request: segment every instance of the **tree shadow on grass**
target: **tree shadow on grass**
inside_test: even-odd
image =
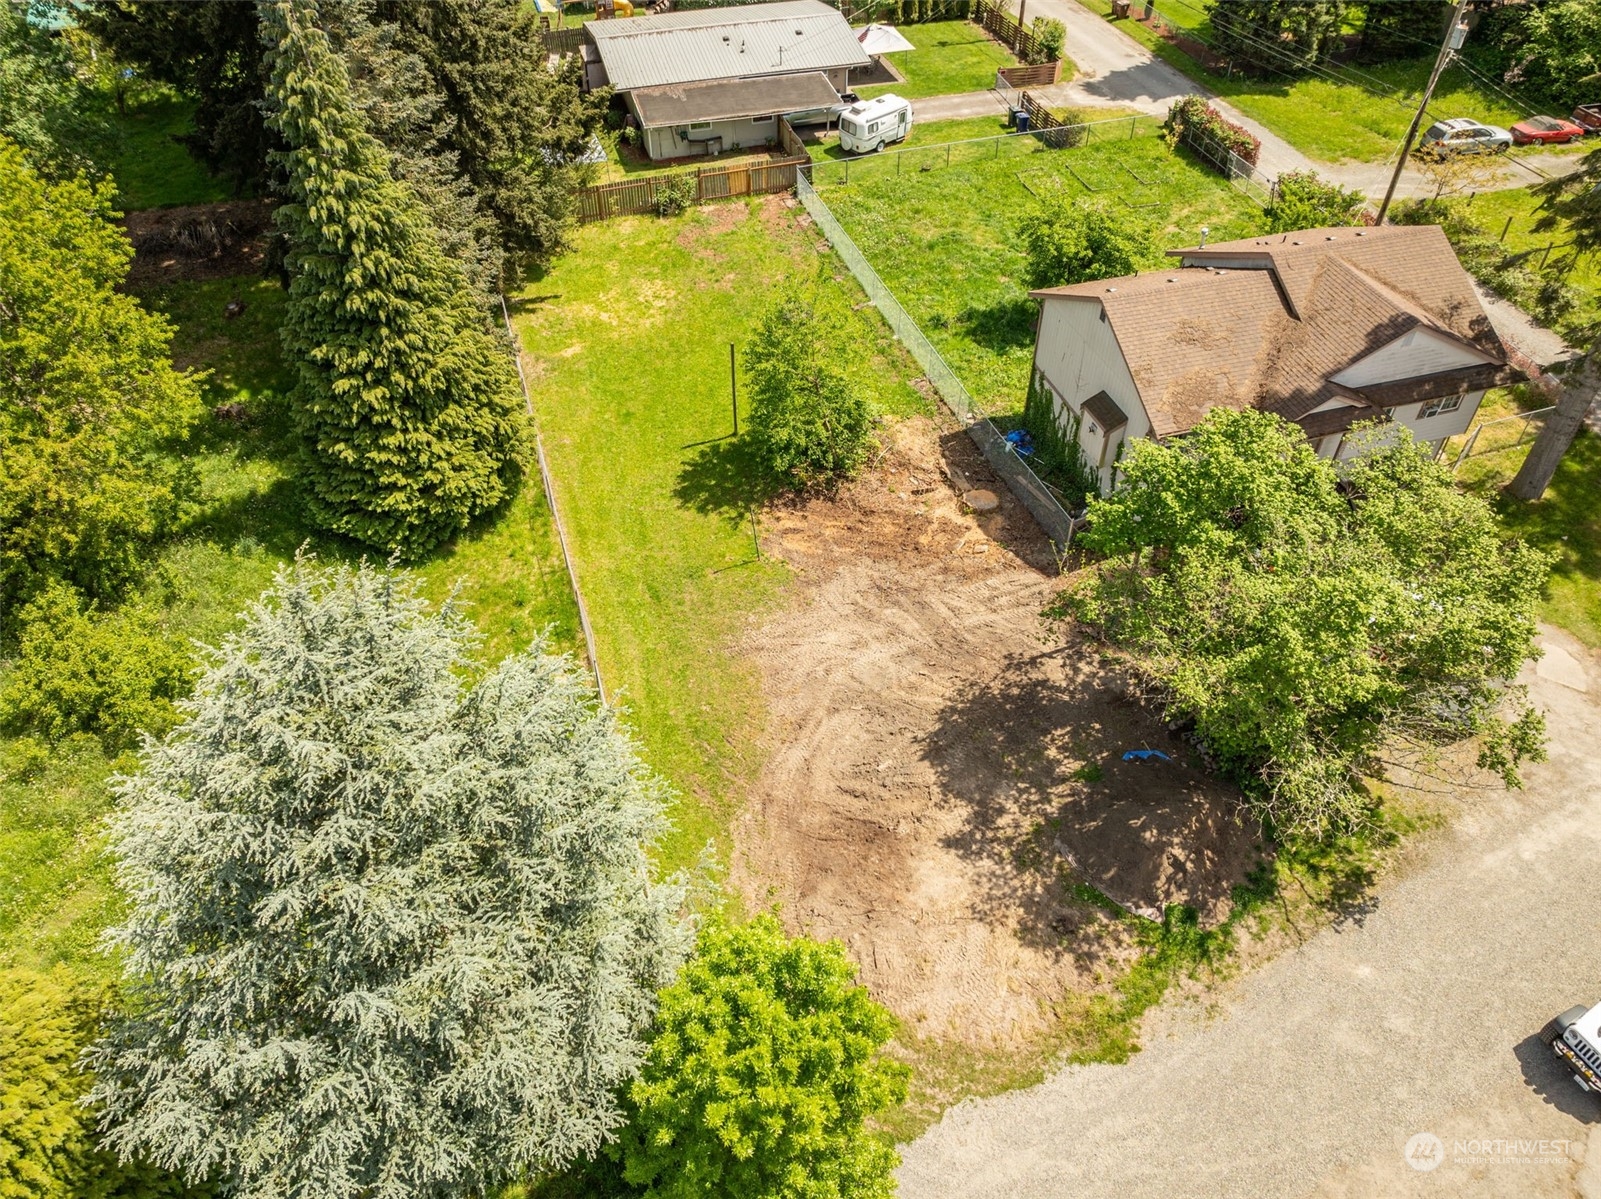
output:
[[[700,514],[737,522],[744,519],[752,508],[759,508],[784,491],[782,484],[764,469],[748,439],[729,437],[686,448],[686,457],[673,489],[673,497],[680,505]]]
[[[985,306],[970,306],[963,310],[958,318],[968,337],[976,343],[992,351],[1001,353],[1022,346],[1033,344],[1035,337],[1034,327],[1038,306],[1034,301],[1024,296],[1004,300]]]

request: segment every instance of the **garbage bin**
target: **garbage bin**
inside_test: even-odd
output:
[[[1127,18],[1130,12],[1131,0],[1112,0],[1113,18]]]
[[[1015,113],[1015,126],[1018,132],[1028,132],[1030,127],[1030,117],[1028,111],[1019,109]]]

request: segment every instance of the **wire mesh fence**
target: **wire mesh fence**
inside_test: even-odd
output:
[[[1112,141],[1120,141],[1155,133],[1161,124],[1156,117],[1131,116],[1111,120],[973,139],[870,153],[846,158],[824,158],[802,168],[815,189],[897,177],[912,177],[935,170],[1000,159],[1023,158],[1041,153]]]
[[[1455,439],[1441,445],[1440,457],[1452,456],[1452,471],[1457,471],[1468,458],[1514,449],[1534,440],[1555,408],[1553,406],[1506,416],[1481,423],[1463,436],[1459,445],[1454,445]]]
[[[1064,549],[1071,541],[1075,524],[1054,492],[1024,462],[976,404],[964,384],[888,288],[803,173],[797,179],[797,194],[809,215],[926,376],[948,409],[965,425],[967,432],[1014,496],[1023,503],[1052,541]]]

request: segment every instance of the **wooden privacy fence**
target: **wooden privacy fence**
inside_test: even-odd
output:
[[[1025,60],[1037,57],[1043,52],[1036,38],[1011,15],[991,0],[975,0],[971,12],[970,19],[1013,50],[1018,57]]]
[[[999,82],[1011,88],[1022,88],[1054,85],[1059,81],[1061,65],[1060,60],[1035,66],[1026,66],[999,68],[997,74]]]
[[[541,35],[543,47],[546,54],[560,56],[578,52],[583,42],[583,30],[581,25],[567,28],[544,30]]]
[[[684,179],[694,181],[695,191],[689,202],[697,203],[717,199],[786,191],[795,188],[798,167],[811,161],[803,156],[782,159],[697,169],[692,173],[665,174],[581,188],[578,192],[578,214],[580,221],[588,222],[622,216],[656,212],[658,190],[670,181]]]

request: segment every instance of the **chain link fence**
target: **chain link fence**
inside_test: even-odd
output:
[[[947,407],[964,425],[970,436],[1014,496],[1027,508],[1058,548],[1069,546],[1076,524],[1061,504],[1057,494],[1029,468],[975,403],[963,383],[887,287],[803,173],[796,180],[800,202],[905,347],[910,352]]]

